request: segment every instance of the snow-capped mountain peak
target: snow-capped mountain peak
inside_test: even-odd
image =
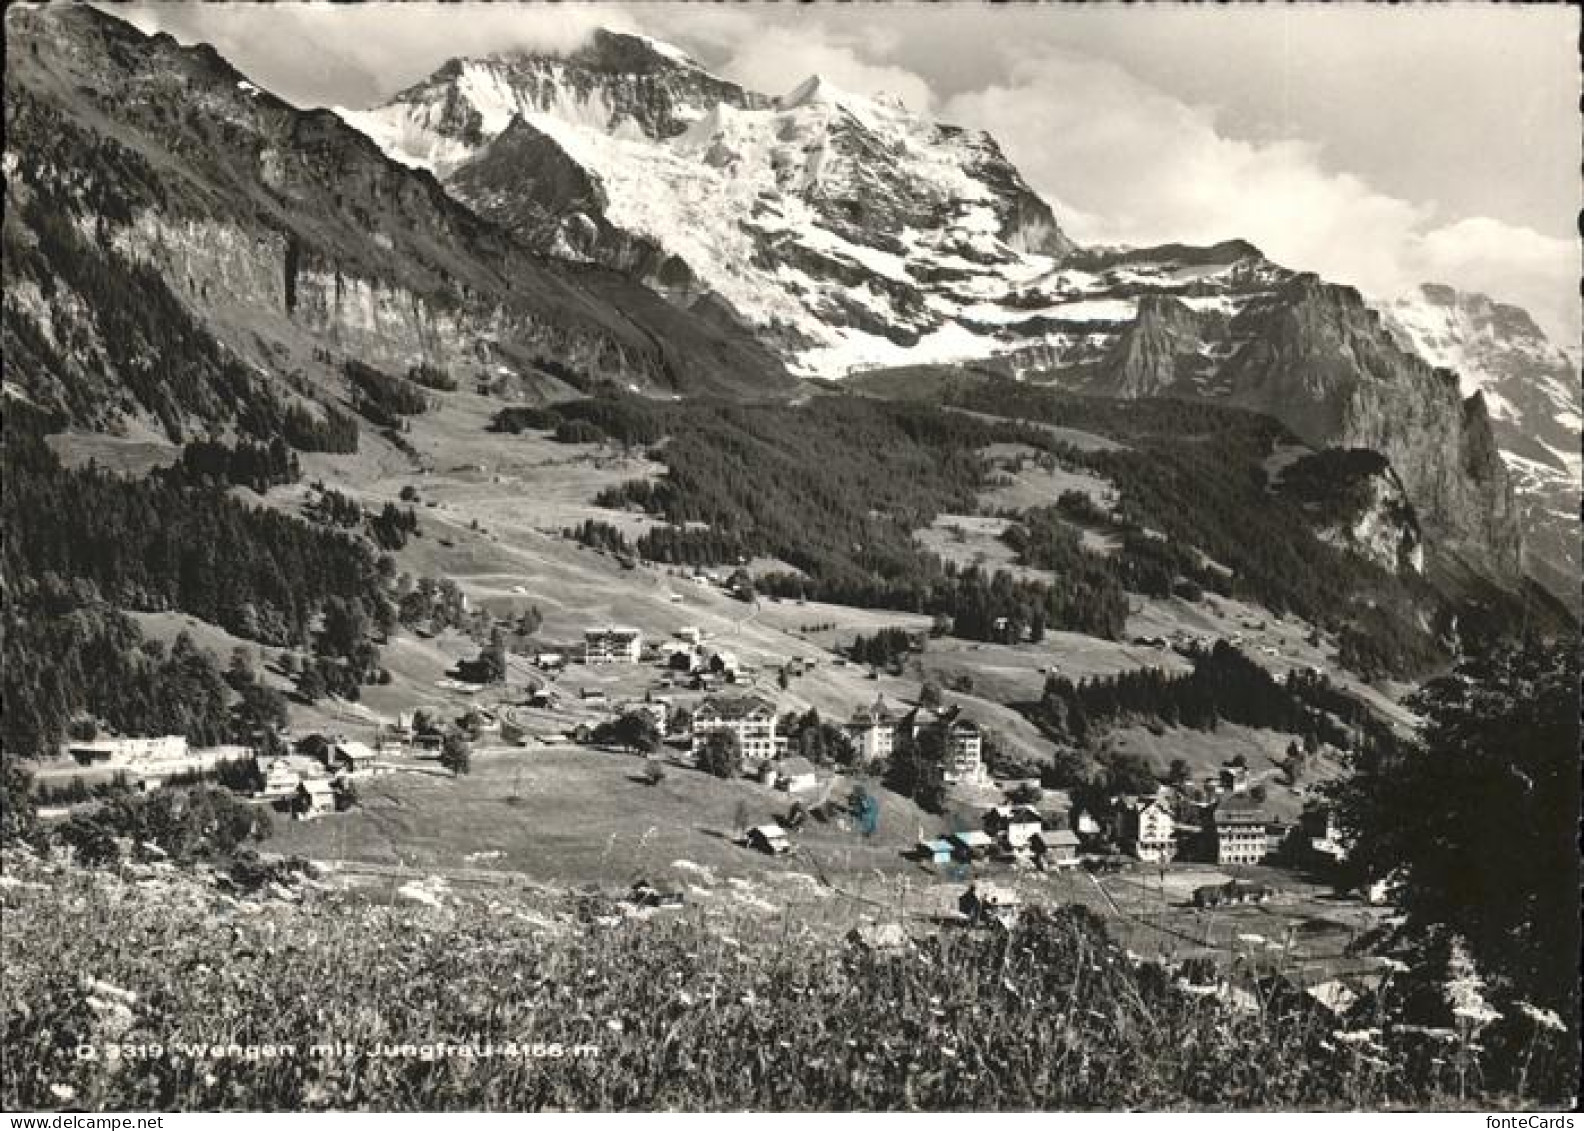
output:
[[[1025,182],[988,135],[940,124],[909,112],[898,100],[856,95],[815,74],[778,98],[750,91],[699,68],[686,54],[642,37],[599,32],[586,47],[562,57],[526,54],[455,61],[378,108],[340,113],[398,160],[430,169],[461,199],[553,253],[635,269],[660,291],[685,302],[709,292],[810,374],[911,360],[953,360],[1003,351],[1009,345],[999,317],[972,317],[1054,271],[1057,259],[1074,249],[1050,208]]]

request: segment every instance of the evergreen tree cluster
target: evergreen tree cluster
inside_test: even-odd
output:
[[[356,359],[347,359],[341,367],[353,389],[353,405],[357,412],[381,427],[401,428],[401,417],[422,414],[430,408],[430,401],[422,389],[403,379],[387,373]]]
[[[1365,706],[1330,683],[1323,675],[1293,672],[1280,681],[1232,645],[1224,641],[1193,653],[1194,671],[1174,676],[1154,667],[1076,681],[1053,675],[1047,679],[1040,702],[1030,710],[1034,721],[1056,740],[1077,745],[1089,744],[1111,726],[1128,721],[1154,722],[1200,730],[1214,729],[1221,721],[1302,735],[1307,742],[1325,742],[1344,749],[1355,744],[1355,730],[1374,735],[1382,728]]]
[[[245,486],[262,495],[272,486],[297,482],[300,476],[298,457],[278,435],[265,444],[243,439],[234,444],[205,440],[190,441],[184,445],[179,459],[169,474],[183,485],[201,487]]]
[[[633,555],[634,548],[620,529],[609,523],[589,518],[577,526],[568,528],[563,532],[564,536],[586,546],[614,555]]]
[[[240,636],[276,645],[305,642],[311,623],[332,596],[359,604],[377,626],[391,621],[378,560],[365,541],[314,526],[275,511],[246,505],[217,490],[179,488],[154,477],[132,480],[89,466],[70,470],[48,460],[48,448],[38,441],[40,467],[10,458],[13,439],[8,436],[6,489],[0,510],[6,529],[27,535],[7,538],[0,556],[8,589],[19,595],[47,574],[90,582],[101,598],[117,606],[148,611],[179,610],[219,625]]]
[[[902,663],[917,647],[913,633],[903,628],[889,627],[880,629],[872,636],[857,635],[848,649],[849,658],[858,663],[875,667],[888,668]]]

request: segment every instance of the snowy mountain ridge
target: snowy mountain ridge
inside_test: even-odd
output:
[[[537,223],[518,233],[558,255],[599,260],[611,244],[590,243],[588,232],[607,225],[662,250],[672,294],[714,295],[810,375],[838,375],[852,368],[916,359],[949,360],[1000,352],[998,327],[1019,312],[999,302],[1051,274],[1074,245],[988,135],[930,122],[888,99],[857,96],[816,75],[776,99],[745,90],[698,67],[682,52],[634,37],[601,32],[589,46],[564,58],[522,55],[453,61],[379,108],[337,111],[398,161],[433,171],[460,198],[488,217],[508,221],[525,185],[554,224]],[[479,169],[511,158],[494,150],[514,124],[548,139],[598,187],[597,207],[572,209],[528,166],[497,176]],[[479,180],[512,185],[512,192],[488,192]]]

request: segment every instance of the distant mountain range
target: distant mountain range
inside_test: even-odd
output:
[[[1354,290],[1273,263],[1247,242],[1135,249],[1079,247],[989,135],[930,121],[889,100],[853,96],[816,77],[777,97],[744,89],[654,39],[603,32],[568,56],[521,54],[454,60],[383,105],[367,110],[298,110],[246,79],[212,49],[143,35],[111,15],[79,6],[8,11],[4,342],[7,388],[87,428],[152,423],[169,433],[231,427],[268,434],[293,414],[322,417],[348,394],[342,366],[350,358],[399,374],[424,365],[513,397],[543,401],[617,388],[664,396],[792,397],[798,375],[829,378],[879,368],[962,362],[1096,396],[1202,399],[1271,414],[1312,447],[1363,447],[1385,454],[1419,518],[1431,570],[1470,571],[1508,585],[1528,570],[1577,603],[1578,380],[1576,366],[1518,310],[1432,286],[1403,302],[1369,303]]]
[[[518,54],[454,60],[378,108],[339,111],[396,160],[437,173],[454,196],[550,255],[618,267],[685,307],[748,327],[796,372],[828,378],[874,368],[985,361],[1018,377],[1112,397],[1169,396],[1223,401],[1273,414],[1314,446],[1368,446],[1388,455],[1442,552],[1508,578],[1523,568],[1520,525],[1530,529],[1535,571],[1566,592],[1579,560],[1554,522],[1579,474],[1559,454],[1577,449],[1577,382],[1549,346],[1532,355],[1543,369],[1525,371],[1520,350],[1491,370],[1491,355],[1437,352],[1408,332],[1402,303],[1385,319],[1355,291],[1279,266],[1242,240],[1207,247],[1079,248],[989,135],[929,121],[888,100],[850,95],[817,76],[776,97],[712,75],[680,50],[644,37],[602,32],[567,56]],[[1529,382],[1532,371],[1541,401],[1493,385]],[[1535,450],[1534,421],[1546,412],[1546,440]],[[1506,410],[1532,404],[1521,421]]]

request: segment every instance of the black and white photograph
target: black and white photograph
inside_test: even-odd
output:
[[[14,1126],[152,1128],[199,1113],[1126,1113],[1150,1123],[1194,1112],[1478,1114],[1467,1125],[1569,1128],[1580,1088],[1581,130],[1580,10],[1572,5],[1416,4],[237,2],[15,3],[4,10],[3,439],[0,443],[0,1106]]]

